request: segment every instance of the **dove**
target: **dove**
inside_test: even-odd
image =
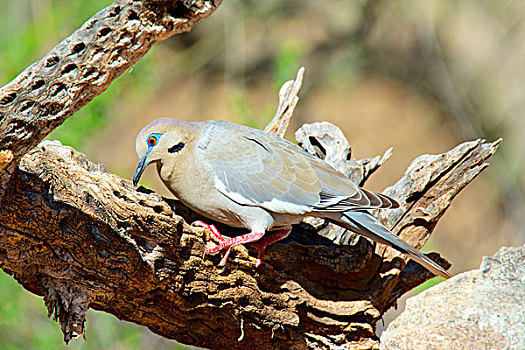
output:
[[[306,217],[322,218],[377,242],[391,246],[420,264],[436,275],[446,278],[451,277],[441,266],[391,232],[369,213],[368,209],[387,208],[396,209],[400,205],[392,198],[359,187],[341,173],[322,160],[309,154],[298,146],[279,137],[260,130],[219,120],[211,120],[199,122],[187,122],[172,118],[158,118],[143,128],[136,137],[136,151],[140,159],[133,177],[133,185],[137,185],[146,167],[153,162],[163,183],[184,204],[203,216],[230,226],[246,228],[249,233],[231,238],[224,238],[216,228],[201,221],[193,223],[207,228],[218,245],[204,253],[211,254],[226,250],[219,265],[224,265],[233,246],[252,242],[260,250],[255,265],[260,265],[266,246],[288,236],[291,231],[291,225],[299,222]]]

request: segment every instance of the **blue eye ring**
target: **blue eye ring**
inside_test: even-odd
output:
[[[146,142],[148,146],[150,149],[155,146],[158,142],[162,134],[158,133],[151,133],[146,140]]]
[[[158,141],[158,139],[154,136],[153,135],[149,137],[147,142],[149,146],[155,146]]]

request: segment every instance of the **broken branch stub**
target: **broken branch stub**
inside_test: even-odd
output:
[[[299,100],[298,94],[302,84],[305,68],[301,67],[298,71],[295,80],[290,80],[284,83],[279,92],[279,101],[277,110],[274,117],[264,130],[280,137],[284,138],[290,120],[294,110]]]

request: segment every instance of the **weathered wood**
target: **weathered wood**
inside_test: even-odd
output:
[[[295,137],[298,144],[311,154],[324,160],[351,179],[356,184],[363,186],[365,182],[392,154],[392,148],[388,149],[383,156],[377,156],[373,158],[369,158],[356,160],[351,160],[352,153],[350,144],[338,127],[328,122],[318,122],[310,124],[305,124],[295,132]]]
[[[279,92],[279,101],[277,110],[271,122],[266,126],[265,131],[276,135],[283,138],[284,137],[294,110],[299,100],[298,94],[302,84],[305,69],[302,67],[298,70],[296,80],[290,80],[284,83]]]
[[[290,237],[269,247],[263,265],[257,270],[252,247],[235,247],[224,271],[217,268],[219,256],[202,258],[206,245],[214,245],[204,230],[188,226],[198,216],[180,203],[168,200],[143,188],[135,189],[130,182],[106,171],[104,166],[92,163],[83,155],[57,142],[44,142],[34,148],[49,132],[91,99],[105,90],[112,80],[146,53],[152,44],[175,33],[185,31],[212,12],[221,1],[141,1],[121,0],[96,15],[80,29],[0,91],[0,267],[31,292],[43,296],[49,311],[60,322],[66,341],[84,333],[85,312],[90,308],[106,311],[122,319],[146,326],[160,335],[189,344],[211,348],[321,348],[348,347],[373,348],[378,346],[374,331],[375,324],[402,293],[432,276],[418,265],[403,270],[405,259],[364,239],[345,239],[348,245],[338,245],[325,238],[332,228],[321,222],[296,224]],[[385,224],[417,246],[423,243],[455,195],[484,169],[486,159],[496,151],[499,142],[485,143],[480,140],[460,145],[444,155],[424,157],[413,163],[403,178],[387,192],[402,202],[401,209],[378,213]],[[283,134],[297,100],[302,74],[298,74],[295,85],[289,83],[278,110],[272,132]],[[361,182],[381,164],[382,158],[354,162],[342,151],[343,160],[334,156],[335,165],[347,169],[349,176]],[[342,139],[333,126],[328,126],[326,135],[304,133],[305,145],[323,146],[327,154],[333,151],[327,139]],[[242,231],[218,225],[223,233],[237,234]]]
[[[130,181],[106,172],[103,166],[91,163],[81,154],[56,142],[45,142],[26,155],[6,189],[7,203],[0,210],[0,259],[3,269],[14,276],[25,288],[44,297],[51,312],[55,311],[65,331],[66,339],[83,332],[84,313],[88,307],[109,312],[120,318],[147,326],[158,334],[190,344],[212,348],[233,347],[318,347],[322,343],[375,345],[374,325],[402,292],[432,276],[418,266],[400,274],[404,259],[383,260],[375,253],[372,245],[363,239],[350,246],[338,246],[317,235],[315,229],[305,224],[296,226],[290,238],[269,248],[264,263],[259,269],[255,268],[255,252],[242,247],[235,248],[224,271],[217,269],[218,257],[202,258],[205,247],[212,242],[203,230],[190,227],[178,214],[183,214],[189,222],[198,217],[176,202],[176,215],[165,200],[154,193],[135,190]],[[453,174],[468,182],[484,168],[485,160],[496,150],[498,143],[489,144],[478,141],[459,146],[441,157],[427,156],[429,163],[418,160],[417,174],[409,172],[414,188],[405,177],[390,190],[411,194],[424,188],[424,193],[440,194],[443,188],[442,181]],[[433,202],[427,202],[427,207],[403,206],[395,216],[404,218],[403,228],[421,225],[418,213],[423,212],[435,219],[442,215],[442,211],[432,212]],[[396,197],[403,203],[413,203],[413,197]],[[239,232],[222,226],[223,232]],[[243,323],[243,341],[236,340],[241,334]]]

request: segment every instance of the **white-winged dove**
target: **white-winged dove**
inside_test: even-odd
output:
[[[360,188],[325,162],[311,155],[292,143],[264,131],[222,121],[186,122],[171,118],[159,118],[140,130],[136,140],[136,150],[140,159],[132,182],[136,185],[147,165],[156,163],[159,176],[172,193],[187,206],[206,217],[236,227],[243,227],[251,231],[245,235],[224,239],[213,225],[199,224],[210,229],[212,236],[219,244],[205,253],[212,253],[227,249],[220,265],[225,264],[232,246],[255,241],[259,249],[257,265],[259,265],[266,246],[287,236],[291,230],[291,225],[308,216],[324,218],[338,225],[376,241],[390,246],[409,256],[435,274],[447,278],[451,277],[441,266],[392,233],[370,214],[366,209],[387,208],[396,208],[400,205],[392,198]],[[278,231],[265,236],[270,229]]]

